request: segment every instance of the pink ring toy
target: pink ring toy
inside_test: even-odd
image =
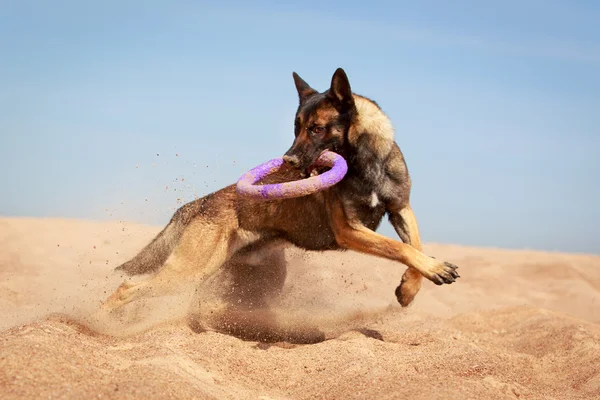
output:
[[[296,181],[273,184],[255,185],[256,182],[274,173],[281,167],[284,162],[282,158],[277,158],[269,161],[254,168],[243,175],[237,182],[237,192],[245,197],[264,200],[281,199],[300,197],[315,193],[321,191],[334,185],[341,181],[347,172],[348,167],[344,158],[336,153],[329,151],[325,151],[320,156],[313,166],[326,166],[332,168],[323,174]]]

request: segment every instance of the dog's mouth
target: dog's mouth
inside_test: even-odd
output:
[[[314,166],[310,166],[302,171],[301,172],[301,177],[304,178],[315,176],[320,174],[319,173],[318,167]]]
[[[288,152],[284,157],[285,162],[293,168],[300,172],[298,173],[302,179],[319,175],[325,172],[331,168],[321,165],[319,165],[317,161],[320,159],[321,155],[328,150],[323,150],[318,153],[317,157],[304,157],[296,155],[292,152]]]
[[[305,178],[319,175],[321,173],[328,168],[325,167],[319,166],[316,165],[317,161],[320,157],[320,156],[324,151],[323,151],[309,166],[301,170],[301,174],[302,178]]]

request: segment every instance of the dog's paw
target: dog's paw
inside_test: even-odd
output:
[[[402,277],[400,285],[396,288],[395,293],[398,302],[402,307],[406,307],[411,304],[420,289],[423,276],[419,271],[413,268],[408,268]]]
[[[448,284],[454,283],[456,279],[460,277],[457,271],[457,266],[448,262],[445,262],[438,264],[434,270],[427,278],[437,285]]]
[[[406,307],[411,304],[415,297],[418,291],[408,287],[410,285],[406,285],[404,281],[395,289],[395,294],[398,302],[402,307]]]
[[[105,310],[110,311],[114,310],[120,307],[128,302],[132,294],[130,289],[135,285],[128,282],[124,282],[102,303],[101,307]]]

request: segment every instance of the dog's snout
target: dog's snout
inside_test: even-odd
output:
[[[283,156],[284,163],[285,162],[293,167],[297,167],[298,166],[300,162],[298,157],[294,155],[287,155],[287,154]]]

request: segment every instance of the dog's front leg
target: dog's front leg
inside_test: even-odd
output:
[[[438,285],[449,284],[455,281],[459,276],[456,271],[457,266],[447,262],[441,262],[424,254],[420,251],[408,244],[394,240],[370,230],[352,216],[348,218],[341,203],[334,200],[331,204],[332,216],[332,224],[336,240],[341,247],[381,257],[400,262],[416,270],[428,279]]]
[[[403,207],[388,209],[389,217],[390,222],[403,242],[410,245],[419,251],[423,251],[417,221],[411,206],[408,204]],[[409,267],[404,273],[400,284],[396,289],[395,293],[398,301],[403,307],[407,306],[411,303],[421,287],[423,275],[415,268]]]

